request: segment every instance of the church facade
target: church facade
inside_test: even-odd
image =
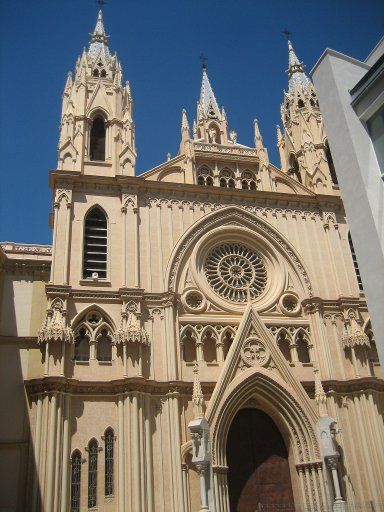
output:
[[[74,74],[68,74],[63,96],[57,168],[49,173],[53,197],[53,247],[1,243],[1,398],[8,415],[1,420],[1,510],[60,512],[100,511],[104,512],[245,512],[282,510],[304,512],[384,510],[384,385],[365,299],[315,89],[289,42],[289,82],[281,106],[282,129],[276,128],[281,169],[270,163],[256,119],[254,123],[254,147],[242,146],[215,96],[205,66],[195,120],[191,130],[186,112],[182,111],[179,155],[136,177],[135,130],[130,85],[123,82],[121,63],[110,51],[101,10],[89,46],[77,61]]]

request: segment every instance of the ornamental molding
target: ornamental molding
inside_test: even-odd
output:
[[[358,310],[355,310],[351,308],[344,312],[344,328],[341,342],[343,349],[351,348],[357,346],[364,346],[370,349],[370,342],[367,334],[363,331],[362,326],[362,320]]]
[[[180,398],[185,397],[190,400],[193,390],[192,382],[176,381],[168,382],[158,382],[137,377],[128,378],[111,381],[80,381],[63,377],[45,377],[45,378],[26,380],[25,385],[27,391],[30,396],[56,392],[69,393],[75,395],[90,395],[94,394],[114,397],[121,394],[126,394],[136,391],[150,394],[164,401],[171,392],[177,386]],[[336,398],[341,400],[345,398],[353,400],[353,396],[373,392],[384,392],[384,380],[373,377],[367,377],[345,381],[322,381],[324,389],[327,393],[335,393]],[[207,396],[211,396],[217,382],[201,382],[203,393]],[[303,381],[302,385],[310,396],[314,394],[314,382]]]
[[[200,151],[212,153],[216,153],[233,155],[248,156],[258,158],[257,151],[256,149],[240,147],[232,146],[227,146],[211,143],[210,144],[204,143],[194,142],[193,144],[195,151]]]
[[[46,315],[41,328],[39,331],[37,340],[38,344],[46,343],[54,341],[59,341],[68,343],[72,343],[74,338],[72,329],[67,324],[66,300],[59,297],[49,299],[49,306],[47,310]]]
[[[19,260],[17,261],[13,260],[9,261],[4,261],[3,268],[10,274],[32,275],[34,277],[38,277],[42,280],[48,280],[51,265],[51,261],[41,262],[43,261],[23,260]]]
[[[240,357],[241,359],[239,365],[240,369],[244,370],[249,367],[262,366],[266,367],[267,366],[272,367],[268,364],[270,360],[270,353],[268,349],[262,341],[257,337],[256,333],[252,333],[250,337],[245,340],[241,348],[240,353]]]
[[[124,303],[122,306],[120,323],[115,333],[114,338],[116,344],[133,343],[139,343],[145,345],[150,345],[149,335],[141,324],[139,309],[139,305],[133,301],[129,301]]]
[[[280,237],[278,233],[262,220],[250,214],[248,210],[244,212],[238,208],[232,206],[223,210],[215,215],[214,214],[209,218],[202,219],[196,226],[192,226],[180,245],[176,247],[168,275],[168,287],[169,291],[174,291],[176,276],[179,270],[180,265],[189,247],[205,233],[210,231],[215,226],[224,224],[227,222],[233,224],[233,221],[230,222],[230,217],[236,217],[241,220],[252,221],[252,226],[258,228],[262,233],[268,236],[283,249],[284,252],[289,258],[303,280],[308,291],[309,296],[313,298],[313,288],[306,270],[296,254],[290,246]]]

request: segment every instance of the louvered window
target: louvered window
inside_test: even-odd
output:
[[[107,220],[105,214],[99,207],[94,207],[87,215],[85,220],[84,243],[83,270],[83,278],[107,278],[107,245],[108,239]]]
[[[98,450],[98,446],[96,440],[91,440],[88,446],[89,455],[88,476],[88,508],[97,507],[97,482]]]
[[[80,512],[80,493],[81,471],[81,453],[77,450],[72,454],[71,461],[71,512]]]
[[[105,433],[105,496],[109,496],[113,495],[114,491],[114,432],[110,427]]]

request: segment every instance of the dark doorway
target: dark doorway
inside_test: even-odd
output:
[[[230,512],[275,512],[283,510],[287,512],[295,512],[288,460],[288,456],[284,441],[278,429],[270,417],[258,409],[242,409],[236,414],[229,431],[227,442],[228,483],[230,506]]]

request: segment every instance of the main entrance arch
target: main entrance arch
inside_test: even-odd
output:
[[[254,512],[260,510],[264,512],[283,510],[287,512],[295,512],[287,449],[282,436],[272,419],[263,411],[253,408],[239,409],[232,422],[228,433],[226,450],[228,469],[228,488],[230,508],[230,512]]]

